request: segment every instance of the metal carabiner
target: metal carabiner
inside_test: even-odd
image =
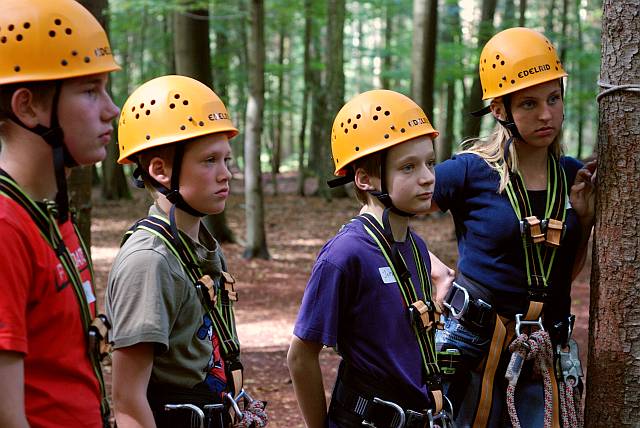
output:
[[[200,408],[195,405],[191,404],[166,404],[164,407],[166,411],[181,409],[186,409],[190,410],[195,414],[198,421],[198,428],[204,428],[204,423],[205,417],[204,413]]]
[[[228,393],[224,395],[224,398],[228,399],[236,414],[239,420],[241,420],[245,417],[242,411],[239,407],[237,402],[231,394],[232,393]],[[241,391],[238,395],[240,398]]]
[[[521,335],[520,331],[520,327],[524,325],[531,326],[536,326],[540,329],[538,330],[544,331],[544,328],[542,322],[542,318],[540,317],[536,320],[522,320],[523,314],[516,314],[515,318],[516,320],[515,331],[517,336]]]
[[[397,404],[393,402],[384,400],[374,397],[372,402],[388,406],[394,409],[398,416],[398,423],[394,428],[403,428],[406,422],[406,418],[404,410]],[[376,428],[375,424],[364,419],[361,424],[372,428]]]
[[[450,312],[453,317],[458,320],[465,314],[468,308],[470,297],[468,291],[463,287],[456,282],[454,280],[452,286],[462,291],[464,295],[464,300],[462,308],[458,311],[452,306],[448,302],[444,301],[443,304]]]
[[[427,416],[429,423],[429,428],[435,428],[435,422],[439,420],[443,422],[440,428],[456,428],[456,426],[452,416],[453,414],[453,407],[451,402],[446,395],[443,394],[443,397],[449,408],[449,412],[444,408],[439,412],[435,415],[433,415],[433,410],[429,409],[427,412]]]

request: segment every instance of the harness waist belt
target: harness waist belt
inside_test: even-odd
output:
[[[396,403],[380,399],[381,398],[371,396],[365,392],[355,390],[347,385],[338,378],[335,385],[332,400],[336,402],[332,406],[331,413],[335,414],[336,412],[347,411],[362,421],[365,421],[378,428],[393,428],[398,427],[417,428],[421,428],[428,424],[428,418],[425,413],[406,409]]]
[[[491,328],[495,320],[496,312],[492,304],[492,300],[489,294],[480,287],[475,285],[469,278],[460,273],[457,277],[444,300],[444,304],[449,310],[451,315],[458,320],[465,326],[475,331],[479,330],[484,331]]]

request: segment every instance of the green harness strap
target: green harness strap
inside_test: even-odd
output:
[[[18,185],[4,170],[0,169],[0,193],[19,204],[29,215],[38,228],[42,236],[56,255],[62,265],[71,284],[79,306],[82,323],[88,339],[92,321],[97,313],[91,313],[90,305],[87,301],[80,273],[77,268],[69,251],[64,242],[53,212],[54,208],[48,204],[46,212],[21,189]],[[99,383],[101,395],[101,410],[103,421],[107,427],[110,410],[100,364],[100,359],[96,350],[88,346],[88,352],[94,373]],[[93,267],[85,244],[77,228],[76,224],[72,221],[76,235],[87,260],[92,285],[94,281]]]
[[[531,294],[542,293],[549,284],[549,278],[555,259],[557,247],[545,245],[545,240],[536,244],[528,232],[526,218],[534,216],[532,211],[525,184],[521,174],[511,172],[509,182],[506,188],[506,192],[516,217],[520,220],[522,235],[522,244],[525,256],[525,265],[527,276],[527,281]],[[541,223],[543,234],[550,219],[559,221],[564,225],[566,215],[567,187],[565,172],[554,156],[549,154],[547,166],[547,195],[545,211],[545,218]]]
[[[383,228],[375,217],[367,212],[353,218],[362,223],[366,231],[377,244],[393,273],[399,288],[404,303],[407,308],[412,308],[413,304],[419,300],[405,261],[400,253],[394,249],[386,236]],[[422,359],[422,364],[426,382],[432,394],[437,391],[442,389],[442,375],[438,364],[435,346],[435,328],[424,328],[416,322],[411,323],[416,336]],[[431,281],[426,267],[411,233],[407,234],[412,247],[412,251],[420,282],[420,287],[424,297],[423,301],[431,312],[436,311],[432,300]]]
[[[122,240],[121,245],[138,229],[144,230],[162,240],[179,261],[192,282],[198,288],[201,302],[204,308],[211,319],[221,347],[221,355],[230,370],[234,370],[233,366],[239,364],[240,346],[236,330],[232,301],[226,289],[218,284],[216,288],[216,295],[215,304],[210,303],[207,293],[203,292],[204,288],[200,280],[203,274],[193,250],[181,232],[179,241],[173,236],[168,220],[162,216],[152,215],[137,222],[127,231]]]

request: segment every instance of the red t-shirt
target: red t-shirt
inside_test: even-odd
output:
[[[25,210],[9,198],[0,195],[0,351],[16,351],[24,354],[25,400],[26,415],[31,427],[101,427],[100,400],[100,389],[89,358],[79,305],[72,285],[59,261]],[[80,272],[87,297],[93,314],[95,300],[87,259],[80,245],[72,224],[69,220],[60,227],[63,238]]]

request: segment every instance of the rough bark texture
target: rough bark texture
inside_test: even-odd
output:
[[[264,208],[260,161],[261,143],[261,136],[263,124],[265,47],[264,38],[264,9],[263,0],[252,0],[250,4],[250,35],[248,39],[249,81],[249,94],[246,113],[245,148],[245,193],[247,234],[244,258],[269,258],[264,227]]]
[[[640,97],[637,92],[618,91],[603,97],[600,102],[600,121],[598,153],[599,164],[594,254],[591,282],[590,329],[586,408],[585,422],[588,427],[619,426],[640,427],[640,318],[640,221],[638,215],[640,196],[638,189],[640,178]],[[606,83],[617,85],[640,83],[640,0],[606,0],[603,5],[602,62],[600,79]]]

